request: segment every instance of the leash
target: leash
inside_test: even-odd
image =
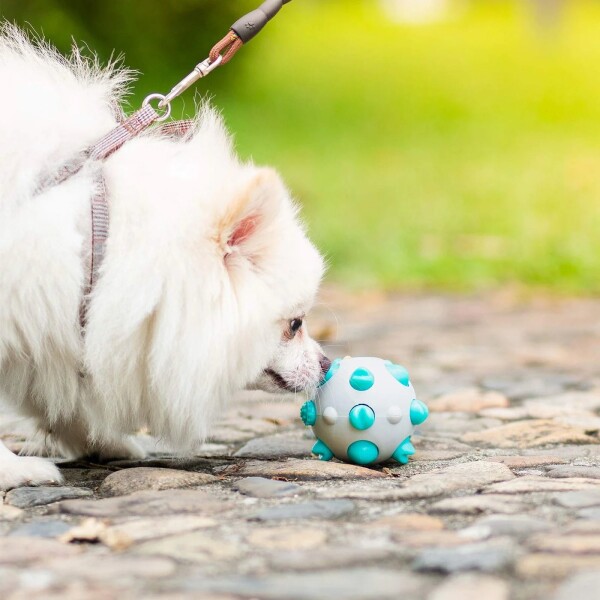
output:
[[[213,46],[207,58],[201,62],[166,94],[152,93],[143,100],[142,107],[123,121],[94,144],[74,157],[55,171],[40,178],[33,195],[38,195],[52,187],[59,185],[82,170],[86,163],[103,161],[129,141],[154,124],[166,121],[171,115],[171,102],[200,79],[208,75],[219,66],[227,64],[243,45],[255,37],[289,0],[266,0],[261,6],[240,18],[231,26],[227,34]],[[91,293],[99,276],[99,272],[105,252],[109,226],[109,207],[104,179],[100,171],[96,178],[96,189],[91,199],[91,254],[89,259],[84,294],[80,310],[80,323],[83,331],[85,327],[87,310]],[[188,133],[194,121],[190,120],[168,122],[160,127],[161,135],[173,137],[183,137]],[[155,109],[151,103],[157,100],[157,104]]]

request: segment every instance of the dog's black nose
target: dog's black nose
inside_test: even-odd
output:
[[[328,372],[331,365],[331,361],[324,355],[322,355],[320,359],[320,365],[323,376],[324,375]]]

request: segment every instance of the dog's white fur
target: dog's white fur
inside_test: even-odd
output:
[[[32,44],[18,29],[6,25],[0,35],[0,259],[0,393],[19,414],[33,418],[42,431],[51,435],[66,456],[79,456],[95,452],[111,456],[136,455],[126,436],[144,426],[179,449],[189,449],[206,437],[210,424],[234,392],[249,385],[276,391],[281,385],[298,390],[315,386],[321,375],[322,352],[303,327],[295,336],[285,335],[291,319],[302,317],[312,304],[324,268],[321,257],[306,237],[288,192],[275,172],[238,161],[218,114],[204,106],[192,136],[182,142],[147,133],[130,142],[101,165],[88,164],[81,173],[39,195],[33,194],[38,181],[116,126],[115,110],[130,75],[115,68],[104,69],[76,53],[67,60],[43,43]],[[90,235],[90,204],[97,169],[103,170],[110,206],[110,233],[100,279],[91,298],[85,337],[80,334],[79,315]],[[61,478],[54,465],[39,459],[13,456],[0,442],[0,489]]]

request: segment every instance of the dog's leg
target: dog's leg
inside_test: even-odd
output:
[[[107,461],[113,459],[120,459],[139,460],[146,457],[146,451],[137,443],[133,437],[127,436],[117,442],[110,442],[100,447],[97,451],[101,461]]]
[[[62,476],[57,468],[52,462],[36,457],[26,457],[18,456],[13,453],[0,441],[0,490],[4,491],[14,488],[27,485],[39,485],[51,483],[58,483],[62,481]]]
[[[125,459],[138,460],[146,457],[146,453],[135,440],[134,436],[126,436],[105,440],[91,441],[88,431],[88,427],[83,419],[75,419],[66,424],[57,421],[52,427],[52,435],[65,455],[73,459],[77,458],[94,457],[102,462],[114,459]]]

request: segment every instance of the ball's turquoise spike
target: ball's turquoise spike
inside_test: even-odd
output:
[[[392,362],[386,362],[386,367],[390,374],[400,383],[406,387],[410,385],[409,375],[407,370],[403,366],[391,363]]]
[[[402,442],[396,449],[392,455],[392,459],[402,464],[406,464],[410,461],[407,455],[402,449],[402,447],[403,443]]]
[[[415,454],[415,449],[411,442],[410,436],[409,436],[402,442],[398,448],[405,454],[411,456]]]
[[[307,426],[311,426],[316,423],[317,413],[315,402],[311,400],[304,403],[301,408],[300,412],[300,416],[303,422]]]
[[[367,440],[359,440],[351,444],[347,449],[347,454],[350,461],[360,465],[364,465],[372,463],[378,458],[379,452],[379,448],[373,443]]]
[[[320,460],[327,461],[331,460],[333,457],[333,452],[329,449],[325,443],[318,439],[314,445],[312,449],[312,453],[316,455]]]
[[[364,368],[355,369],[350,378],[349,382],[352,388],[359,391],[365,391],[369,389],[373,386],[374,382],[374,376],[368,369]]]
[[[418,425],[424,422],[427,418],[429,414],[429,411],[426,405],[422,402],[418,400],[414,399],[411,404],[410,410],[410,414],[411,424]]]
[[[372,408],[364,404],[359,404],[352,408],[349,413],[349,420],[352,427],[358,430],[365,430],[371,427],[375,421],[375,414]]]

